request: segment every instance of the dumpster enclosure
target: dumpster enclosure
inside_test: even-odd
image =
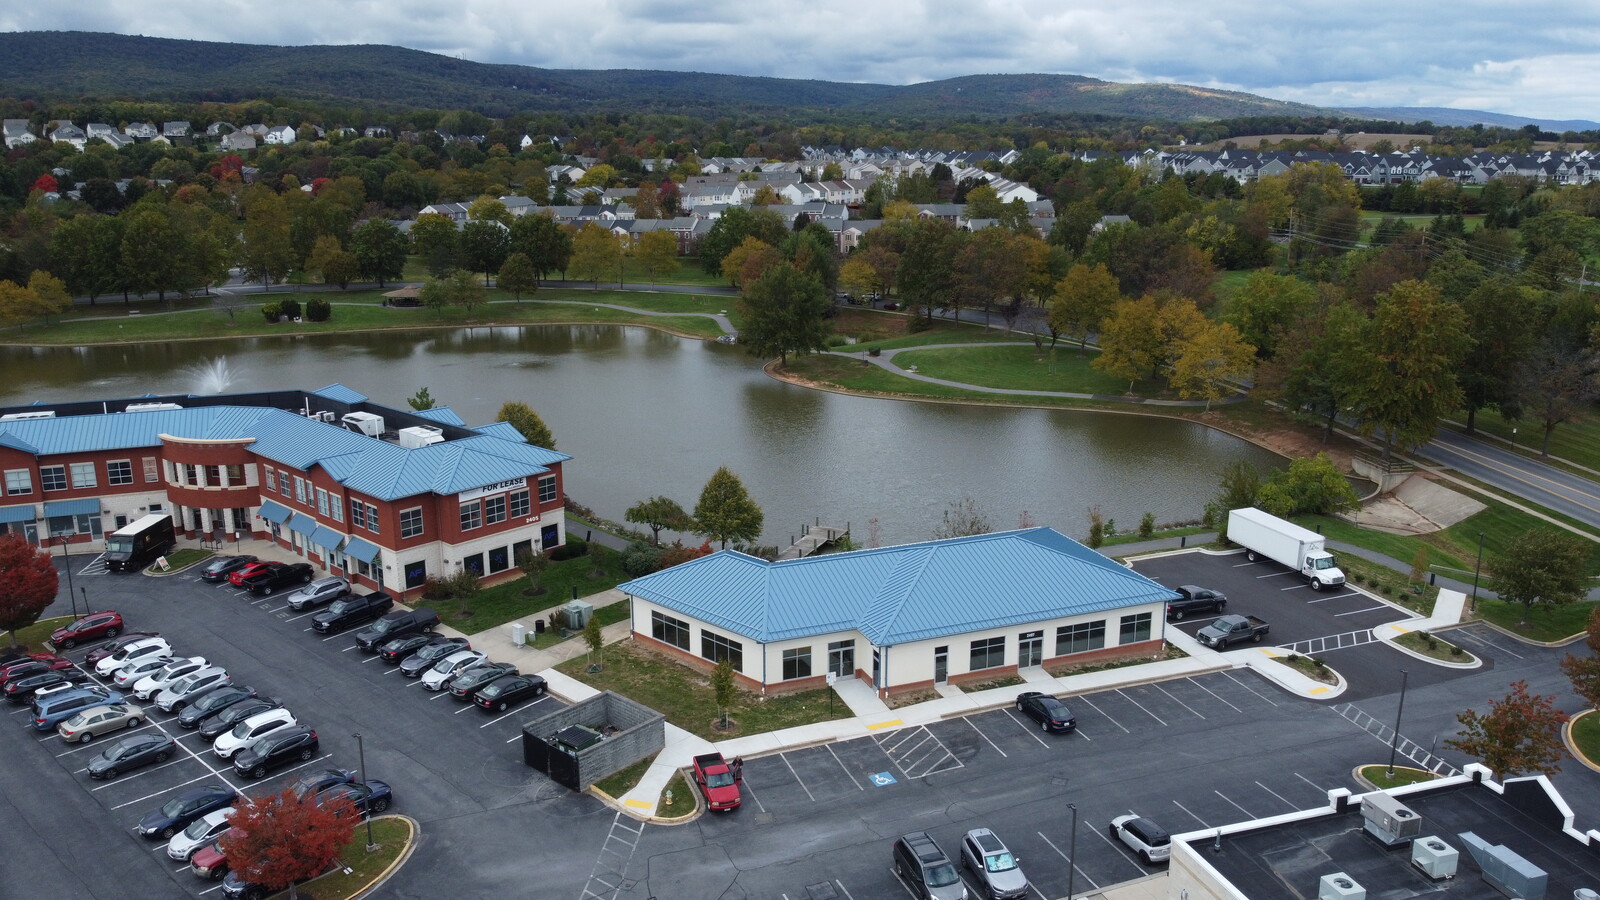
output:
[[[585,790],[595,782],[657,753],[663,748],[665,739],[664,715],[614,692],[607,691],[523,724],[523,751],[526,764],[546,774],[553,780],[574,790]]]

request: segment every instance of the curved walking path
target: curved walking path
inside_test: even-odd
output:
[[[866,361],[896,375],[921,382],[977,392],[997,395],[1090,400],[1179,408],[1205,408],[1209,405],[1204,400],[1166,400],[1118,395],[989,387],[933,377],[903,368],[893,362],[893,358],[902,352],[977,347],[1016,346],[1033,347],[1033,342],[979,342],[965,343],[932,344],[882,350],[876,358],[865,352],[850,352],[828,351],[830,355]],[[1236,394],[1223,400],[1210,402],[1211,406],[1241,402],[1246,398]]]

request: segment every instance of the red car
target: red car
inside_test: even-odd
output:
[[[114,638],[123,630],[123,619],[119,613],[114,611],[100,611],[83,616],[67,626],[53,631],[48,641],[51,646],[60,649],[71,649],[83,642],[103,638]]]
[[[190,866],[193,873],[197,876],[211,880],[220,880],[227,874],[228,870],[226,856],[217,841],[213,841],[194,852],[190,859]]]
[[[38,674],[48,671],[64,671],[74,668],[73,663],[66,658],[46,653],[31,653],[21,658],[12,660],[0,666],[0,687],[13,678],[33,674]]]
[[[240,587],[245,578],[268,569],[273,564],[269,561],[256,561],[228,574],[228,582],[235,587]]]

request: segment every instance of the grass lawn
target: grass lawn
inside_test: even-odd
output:
[[[594,616],[602,628],[608,625],[627,620],[630,614],[630,605],[626,602],[619,602],[596,608]],[[548,628],[543,632],[529,634],[528,645],[538,649],[546,649],[568,641],[583,641],[582,635],[578,633],[564,639],[558,630]]]
[[[396,817],[381,817],[372,821],[372,838],[378,849],[370,853],[367,849],[367,829],[365,823],[358,822],[351,840],[344,849],[331,872],[297,887],[300,897],[314,897],[318,900],[346,900],[367,886],[402,854],[415,838],[409,821]],[[271,896],[278,898],[289,896],[286,891]]]
[[[1155,531],[1148,537],[1141,536],[1137,530],[1122,532],[1105,538],[1101,546],[1114,546],[1168,538],[1174,538],[1209,533],[1213,530],[1199,525],[1167,529],[1159,529]],[[1191,546],[1197,542],[1189,542]]]
[[[484,589],[466,604],[455,598],[422,601],[438,611],[444,624],[475,633],[564,604],[572,599],[574,587],[579,598],[609,589],[631,578],[620,568],[620,554],[606,549],[601,573],[596,576],[594,563],[587,556],[550,564],[540,581],[546,592],[532,596],[525,595],[527,580],[521,577]],[[533,623],[525,622],[531,630]]]
[[[1337,684],[1337,677],[1325,665],[1314,658],[1298,654],[1291,654],[1286,656],[1272,657],[1272,661],[1279,663],[1293,669],[1310,678],[1321,683],[1332,684]]]
[[[195,548],[181,548],[167,555],[166,559],[169,565],[169,571],[179,570],[213,556],[214,551]],[[153,564],[146,570],[157,572],[161,571],[158,564]]]
[[[1102,394],[1120,396],[1127,391],[1127,380],[1102,373],[1090,365],[1098,354],[1078,355],[1075,347],[1058,347],[1041,355],[1032,345],[959,348],[907,351],[896,355],[894,362],[902,368],[916,367],[919,374],[965,383],[1005,389],[1042,390]],[[1135,386],[1140,396],[1155,396],[1161,392],[1155,382],[1143,382]]]
[[[1578,752],[1590,762],[1600,764],[1600,713],[1590,712],[1577,715],[1571,722],[1571,739]]]
[[[654,761],[653,756],[638,761],[625,768],[594,783],[594,787],[614,798],[619,798],[634,788],[642,778]]]
[[[993,405],[1076,408],[1125,408],[1125,404],[1077,399],[1041,397],[1009,397],[914,381],[879,368],[864,361],[816,354],[790,358],[786,373],[807,382],[832,385],[841,389],[868,394],[950,400],[977,401]]]
[[[1396,643],[1412,651],[1436,660],[1464,663],[1469,662],[1474,658],[1461,648],[1456,646],[1437,636],[1424,632],[1406,632],[1396,639]]]
[[[1359,771],[1360,775],[1379,789],[1385,789],[1434,780],[1439,776],[1427,771],[1396,765],[1392,778],[1387,773],[1388,768],[1386,764],[1363,766]]]
[[[742,691],[728,713],[737,727],[723,734],[713,727],[720,716],[708,674],[628,642],[608,646],[603,653],[603,669],[597,673],[587,673],[588,658],[580,657],[558,664],[558,670],[597,689],[613,690],[664,714],[669,722],[708,740],[767,732],[799,725],[853,716],[849,707],[828,688],[765,697]]]
[[[1572,421],[1558,425],[1552,432],[1550,451],[1553,456],[1562,458],[1592,469],[1600,469],[1600,417],[1586,412]],[[1521,451],[1535,457],[1543,444],[1542,426],[1534,421],[1511,422],[1501,417],[1494,409],[1479,410],[1475,422],[1477,430],[1514,442]],[[1464,421],[1464,415],[1458,414],[1459,419]],[[1512,428],[1518,429],[1514,436]]]
[[[0,648],[9,648],[15,644],[28,651],[51,651],[44,642],[54,630],[75,620],[73,616],[43,619],[30,626],[18,630],[13,634],[6,635]]]
[[[1360,214],[1362,222],[1369,230],[1375,229],[1384,218],[1393,218],[1403,220],[1414,228],[1425,230],[1430,227],[1436,217],[1435,214],[1408,214],[1389,212],[1378,210],[1363,210]],[[1469,234],[1481,227],[1485,217],[1481,215],[1463,217],[1465,231]]]
[[[1582,602],[1553,607],[1541,604],[1534,607],[1529,615],[1527,624],[1522,623],[1524,608],[1519,604],[1511,604],[1481,596],[1477,600],[1477,613],[1484,619],[1513,633],[1533,641],[1550,642],[1562,640],[1584,632],[1595,603]]]

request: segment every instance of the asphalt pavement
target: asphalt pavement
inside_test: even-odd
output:
[[[1449,430],[1442,430],[1418,452],[1464,475],[1506,490],[1531,502],[1563,514],[1594,528],[1600,528],[1600,484],[1590,479],[1529,458],[1512,450]]]

